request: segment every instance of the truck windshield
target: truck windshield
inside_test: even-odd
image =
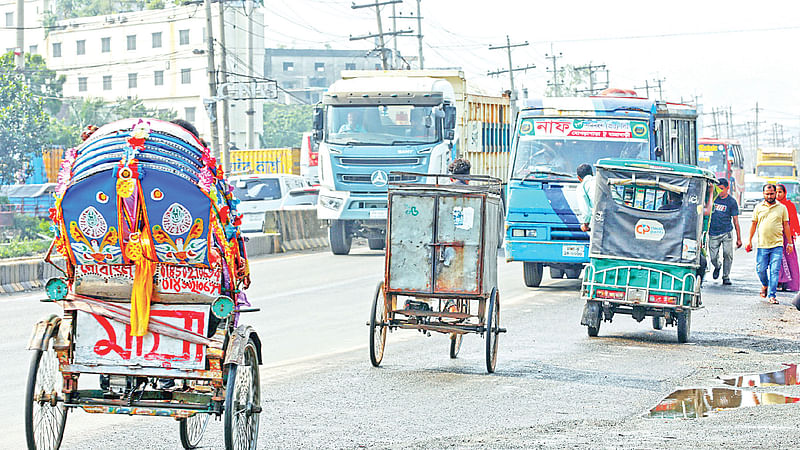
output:
[[[698,146],[699,151],[698,166],[712,171],[718,176],[725,176],[727,171],[727,161],[724,145],[708,144],[702,144]]]
[[[572,119],[526,118],[520,122],[516,153],[511,177],[520,179],[539,172],[555,172],[576,176],[576,169],[582,163],[595,164],[599,159],[615,157],[638,159],[650,159],[649,137],[649,128],[646,121],[610,119]]]
[[[774,177],[794,177],[794,166],[788,165],[784,165],[782,166],[758,166],[757,171],[757,176],[769,178]]]
[[[436,108],[429,106],[399,105],[376,105],[372,106],[328,106],[326,116],[327,142],[334,144],[371,144],[384,145],[429,144],[438,142],[440,134],[435,118]]]

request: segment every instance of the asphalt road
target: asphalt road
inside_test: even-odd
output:
[[[693,315],[691,343],[678,345],[674,326],[655,332],[647,319],[639,324],[629,316],[616,316],[613,323],[603,323],[599,338],[589,338],[579,322],[582,305],[578,293],[579,281],[546,279],[540,289],[524,288],[521,264],[498,260],[502,324],[509,332],[501,337],[496,374],[485,374],[483,341],[476,335],[466,336],[458,360],[448,358],[448,337],[400,330],[389,335],[382,367],[375,369],[369,364],[367,320],[375,286],[382,279],[384,254],[358,247],[350,256],[333,256],[326,252],[283,255],[254,260],[250,302],[263,309],[244,318],[257,329],[264,343],[264,365],[261,370],[263,408],[259,437],[260,448],[345,448],[364,447],[461,448],[538,447],[569,448],[745,448],[760,447],[785,448],[800,441],[800,405],[761,406],[721,412],[704,419],[650,419],[646,412],[678,387],[719,387],[719,376],[774,370],[800,359],[800,345],[795,339],[800,329],[800,313],[790,306],[791,294],[778,294],[784,304],[771,306],[758,297],[759,284],[754,273],[754,255],[737,251],[731,287],[722,287],[719,280],[707,280],[703,293],[704,308]],[[29,355],[24,349],[32,323],[55,308],[35,301],[41,294],[0,297],[5,313],[0,319],[1,378],[6,383],[0,394],[0,448],[23,448],[23,396]],[[177,423],[170,419],[104,416],[75,412],[70,414],[62,449],[115,448],[180,449]],[[222,424],[215,420],[206,432],[203,448],[222,448]],[[800,397],[800,387],[754,388]]]

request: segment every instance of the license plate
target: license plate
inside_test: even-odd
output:
[[[369,211],[369,218],[372,219],[387,219],[388,215],[387,213],[387,209],[373,209]]]
[[[566,245],[562,247],[562,256],[575,257],[584,257],[584,246],[576,245]]]

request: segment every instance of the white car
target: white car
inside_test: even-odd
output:
[[[265,211],[281,209],[285,201],[291,204],[295,196],[289,193],[300,192],[311,187],[307,180],[300,176],[289,174],[260,174],[258,175],[234,176],[229,179],[229,183],[234,187],[234,196],[241,201],[236,210],[243,215],[241,227],[241,232],[260,232],[263,228]]]

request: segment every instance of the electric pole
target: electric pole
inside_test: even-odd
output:
[[[16,56],[16,61],[17,69],[21,70],[24,66],[24,33],[25,29],[24,18],[24,0],[17,0],[16,4],[17,16],[16,45],[18,49],[18,53]]]
[[[401,12],[400,15],[394,15],[393,13],[392,19],[416,19],[418,28],[416,35],[411,35],[412,37],[416,37],[418,40],[418,52],[419,68],[420,70],[424,69],[423,48],[423,37],[421,29],[421,25],[423,17],[421,16],[420,7],[420,1],[422,0],[417,0],[417,14],[415,18],[412,12],[409,16],[403,16]]]
[[[712,109],[712,113],[714,124],[714,137],[718,139],[720,136],[719,131],[719,127],[717,117],[717,111],[716,107]]]
[[[210,120],[210,125],[212,154],[215,158],[219,159],[220,154],[217,125],[217,110],[216,106],[217,96],[216,71],[215,68],[213,34],[211,0],[204,0],[204,4],[206,17],[207,41],[207,64],[210,98],[208,101],[208,113]]]
[[[650,88],[649,81],[647,80],[645,80],[645,86],[643,87],[636,87],[633,89],[645,89],[646,91],[646,98],[650,99],[650,93],[649,95]]]
[[[383,71],[389,69],[386,51],[384,36],[389,35],[396,36],[396,35],[410,32],[410,30],[402,32],[395,31],[384,33],[383,30],[380,10],[380,6],[402,3],[402,0],[387,0],[382,2],[375,0],[375,2],[370,4],[364,4],[360,5],[352,4],[350,9],[357,9],[370,7],[374,7],[376,12],[378,30],[378,34],[358,37],[350,37],[350,40],[358,40],[378,37],[379,41],[379,47],[381,55]]]
[[[229,116],[230,111],[228,105],[228,101],[225,88],[220,93],[222,96],[222,107],[217,116],[222,120],[222,132],[220,138],[220,147],[222,159],[223,170],[227,174],[229,170],[229,153],[230,139]],[[221,54],[220,71],[220,78],[221,86],[227,86],[227,52],[225,36],[224,7],[223,1],[219,0],[219,30]]]
[[[256,90],[256,85],[254,69],[254,47],[253,43],[254,35],[254,26],[255,2],[250,0],[251,11],[248,17],[248,73],[252,89],[248,101],[248,108],[246,112],[247,116],[247,148],[252,149],[256,148],[255,135],[255,103],[253,96]]]
[[[489,76],[497,75],[508,72],[509,73],[511,94],[510,103],[511,103],[512,121],[516,116],[516,103],[517,97],[514,83],[513,72],[516,71],[532,69],[536,67],[535,65],[531,65],[514,69],[512,63],[511,49],[515,47],[520,47],[529,45],[528,41],[518,44],[510,44],[510,38],[507,34],[507,44],[503,46],[490,46],[489,49],[491,50],[506,49],[508,58],[508,70],[500,70],[488,73]]]
[[[755,130],[755,144],[756,152],[759,147],[759,126],[758,115],[759,111],[758,102],[756,102],[755,109],[755,122],[754,126]]]
[[[589,90],[577,90],[581,93],[586,92],[591,96],[596,95],[596,90],[600,91],[609,87],[608,85],[608,81],[606,78],[605,86],[601,87],[595,88],[595,78],[594,76],[595,72],[605,71],[605,64],[598,65],[594,65],[590,62],[587,66],[574,67],[575,71],[582,70],[588,71],[589,81]]]
[[[658,79],[654,80],[657,86],[659,94],[659,100],[663,101],[663,95],[662,86],[662,82],[666,80],[662,78],[663,79]]]
[[[553,80],[552,85],[554,89],[554,96],[559,97],[561,94],[561,90],[560,88],[561,84],[558,80],[558,76],[557,59],[564,55],[560,52],[557,56],[553,51],[553,46],[551,42],[551,54],[545,54],[545,57],[552,60],[552,70],[548,69],[548,72],[553,72]]]

